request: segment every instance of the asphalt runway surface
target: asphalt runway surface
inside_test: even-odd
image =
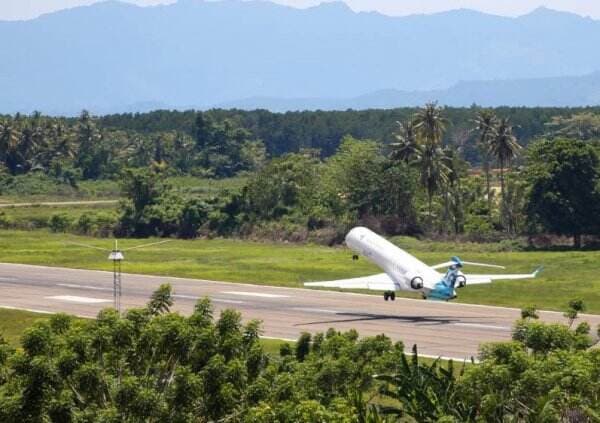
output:
[[[521,316],[518,309],[406,299],[385,302],[381,296],[292,288],[287,288],[154,276],[123,274],[123,294],[121,302],[123,308],[139,307],[145,305],[153,291],[162,283],[170,283],[173,287],[175,304],[173,309],[186,314],[191,312],[198,298],[211,297],[217,317],[220,310],[230,307],[239,310],[245,320],[258,319],[263,321],[263,336],[295,341],[301,332],[319,332],[332,328],[343,331],[354,328],[363,336],[386,335],[395,340],[402,340],[409,351],[414,343],[423,355],[464,360],[477,356],[479,344],[486,342],[510,340],[513,323]],[[40,312],[63,312],[92,318],[103,308],[113,306],[112,273],[14,264],[0,264],[0,306]],[[566,322],[560,312],[540,312],[541,319],[548,322]],[[600,315],[583,315],[580,320],[586,320],[594,327],[600,323]]]

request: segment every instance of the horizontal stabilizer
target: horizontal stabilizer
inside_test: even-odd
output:
[[[488,264],[472,262],[464,261],[460,261],[460,264],[464,265],[468,265],[482,267],[494,268],[501,269],[505,269],[505,267],[503,266]],[[450,261],[442,263],[432,266],[430,267],[435,270],[443,268],[445,268],[458,264],[456,261]]]
[[[536,278],[543,269],[543,267],[540,267],[530,274],[491,274],[487,275],[475,274],[465,274],[467,281],[467,285],[476,284],[483,284],[490,283],[496,280],[513,280],[528,279],[532,279]]]
[[[304,286],[309,287],[320,287],[344,289],[362,289],[380,291],[396,291],[396,286],[391,278],[387,274],[383,273],[364,277],[331,281],[305,283]]]

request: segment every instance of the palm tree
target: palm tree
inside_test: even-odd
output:
[[[474,121],[476,126],[475,129],[479,134],[478,144],[482,157],[486,183],[486,193],[488,205],[488,214],[491,215],[492,211],[492,202],[490,176],[490,147],[492,140],[495,136],[495,133],[498,120],[494,112],[489,109],[479,111]]]
[[[445,156],[441,146],[447,120],[442,115],[442,109],[435,103],[429,103],[415,115],[414,128],[420,150],[419,164],[421,177],[421,183],[427,192],[428,200],[428,211],[430,220],[432,215],[432,202],[433,196],[447,182],[448,178],[449,170],[445,163]]]
[[[441,147],[433,146],[422,146],[419,163],[420,171],[420,181],[422,186],[426,189],[428,198],[428,212],[430,220],[432,215],[432,200],[435,193],[448,183],[450,170],[446,164],[446,157]]]
[[[442,108],[438,107],[436,103],[427,103],[424,108],[417,112],[414,122],[414,128],[421,141],[425,144],[431,147],[437,147],[441,146],[442,141],[447,121],[442,115]]]
[[[19,146],[21,139],[21,133],[14,122],[7,121],[0,123],[0,159],[4,162],[6,166],[13,175],[16,174],[19,167],[20,158],[19,153]]]
[[[420,155],[420,146],[418,142],[414,124],[411,120],[404,123],[398,121],[399,131],[393,136],[396,138],[397,142],[390,144],[393,150],[392,153],[392,159],[395,161],[402,161],[409,164],[413,159],[418,159]]]
[[[501,195],[502,207],[504,207],[505,195],[505,186],[504,171],[505,167],[510,166],[511,161],[516,158],[520,150],[522,149],[513,133],[513,129],[508,118],[501,118],[496,127],[495,136],[491,139],[490,150],[491,154],[495,157],[500,167]],[[501,214],[501,221],[502,219],[502,212]]]
[[[444,192],[445,200],[445,208],[446,220],[451,220],[452,226],[455,234],[461,233],[463,225],[463,213],[461,183],[461,175],[463,168],[463,163],[460,157],[461,149],[453,146],[448,146],[443,149],[443,160],[448,170],[446,183]]]

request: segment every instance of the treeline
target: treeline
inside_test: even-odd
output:
[[[205,422],[291,423],[464,422],[542,421],[547,422],[574,422],[595,421],[600,418],[600,350],[593,347],[598,340],[587,323],[573,324],[583,306],[582,301],[573,301],[567,314],[571,325],[539,323],[535,309],[526,309],[513,329],[513,341],[482,345],[478,364],[420,360],[416,348],[407,356],[402,342],[393,342],[384,335],[362,339],[354,329],[344,333],[330,329],[326,333],[302,334],[295,345],[282,344],[279,354],[266,354],[260,341],[261,328],[258,321],[242,322],[242,316],[234,310],[223,310],[216,319],[209,299],[200,299],[189,318],[172,312],[173,298],[169,285],[163,285],[153,295],[146,307],[128,310],[122,317],[113,309],[102,310],[95,320],[77,319],[61,313],[26,329],[19,349],[14,349],[0,338],[0,422]]]
[[[595,132],[583,133],[581,121],[599,121],[595,114],[553,119],[547,140],[536,141],[526,151],[518,142],[509,119],[497,117],[492,110],[480,110],[473,121],[473,131],[478,137],[477,146],[483,159],[482,175],[472,175],[458,147],[442,144],[448,121],[442,109],[430,103],[397,128],[394,142],[389,145],[346,137],[334,155],[322,161],[316,150],[305,150],[273,159],[252,175],[240,192],[224,193],[207,201],[180,198],[162,182],[160,173],[145,170],[128,172],[124,186],[127,198],[117,232],[125,236],[173,235],[192,237],[198,235],[258,236],[279,239],[299,240],[312,239],[329,243],[339,242],[350,227],[363,224],[386,234],[466,235],[476,240],[490,240],[513,236],[549,233],[573,237],[575,247],[581,247],[583,235],[595,236],[600,233],[600,226],[596,218],[600,210],[600,163]],[[526,166],[514,167],[518,157]],[[491,182],[499,182],[498,190]]]
[[[336,152],[343,138],[348,135],[358,139],[371,139],[387,145],[393,141],[398,122],[406,122],[418,111],[417,107],[386,110],[272,113],[264,110],[248,111],[235,110],[185,111],[157,111],[148,113],[111,115],[95,118],[84,112],[77,118],[54,118],[35,113],[31,115],[0,116],[0,160],[12,175],[35,170],[49,172],[69,180],[83,179],[111,178],[124,166],[147,166],[154,162],[167,162],[171,170],[183,174],[202,174],[222,177],[252,167],[254,161],[309,149],[317,150],[322,158],[327,158]],[[545,136],[554,119],[599,114],[600,108],[506,108],[493,109],[496,116],[509,119],[513,126],[515,135],[523,146],[527,146],[531,141]],[[443,108],[448,124],[442,140],[443,145],[453,145],[461,147],[461,156],[472,165],[480,166],[482,159],[477,135],[473,130],[473,121],[481,108],[474,106],[470,108]],[[208,149],[197,157],[204,144]]]
[[[405,122],[418,112],[419,108],[400,108],[388,110],[307,111],[299,112],[275,113],[264,110],[247,111],[237,110],[211,110],[204,113],[206,117],[216,122],[230,120],[251,133],[254,138],[262,140],[270,156],[277,156],[307,148],[318,149],[323,157],[328,157],[336,152],[344,136],[348,135],[360,139],[371,139],[386,144],[394,141],[393,134],[397,128],[397,122]],[[121,130],[130,130],[143,133],[170,131],[181,131],[190,135],[194,134],[197,111],[157,111],[148,113],[109,115],[99,118],[103,127]],[[600,107],[578,108],[544,108],[502,107],[494,109],[494,113],[500,118],[508,118],[513,124],[517,138],[525,147],[531,141],[544,136],[548,129],[547,125],[555,117],[567,117],[580,114],[600,114]],[[444,107],[444,114],[450,123],[443,139],[444,145],[453,144],[462,146],[465,159],[473,164],[480,164],[479,152],[476,146],[477,136],[472,130],[474,117],[482,108],[474,106],[470,108],[456,108]]]
[[[361,223],[386,234],[467,236],[475,240],[497,240],[508,237],[548,234],[571,236],[576,246],[596,244],[600,226],[596,218],[600,210],[598,143],[600,139],[600,115],[588,111],[563,117],[556,115],[543,124],[543,137],[525,146],[513,121],[487,109],[469,109],[468,127],[463,132],[475,141],[471,148],[460,142],[447,143],[448,134],[457,126],[448,113],[466,113],[466,109],[445,109],[431,103],[395,123],[387,142],[345,136],[330,155],[316,148],[301,148],[296,152],[270,156],[264,143],[232,116],[216,116],[227,112],[193,113],[192,135],[182,132],[134,132],[130,129],[114,129],[85,113],[70,122],[40,116],[16,117],[0,122],[0,162],[4,164],[4,172],[0,172],[0,190],[19,174],[36,171],[76,187],[81,179],[114,178],[122,181],[123,201],[112,232],[120,236],[247,236],[283,240],[311,240],[336,244],[350,227]],[[169,175],[191,175],[215,178],[246,174],[246,182],[241,190],[225,191],[209,198],[179,193],[165,182]],[[106,217],[85,216],[74,226],[85,232],[97,220],[106,234]],[[51,227],[58,231],[75,225],[55,215]],[[467,159],[468,148],[476,150],[481,167],[474,168]],[[157,122],[169,121],[158,113]],[[527,113],[547,109],[522,109]]]
[[[228,177],[242,171],[253,171],[266,160],[266,151],[262,141],[255,139],[249,131],[236,125],[230,120],[216,122],[205,118],[203,114],[196,114],[193,135],[176,130],[145,133],[104,127],[97,119],[84,111],[78,119],[51,118],[36,114],[29,117],[19,116],[0,118],[0,177],[26,174],[32,172],[40,172],[75,186],[77,181],[118,178],[125,168],[164,168],[174,175],[192,175],[214,177]]]

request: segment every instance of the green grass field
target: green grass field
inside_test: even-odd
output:
[[[79,181],[76,188],[64,183],[60,183],[42,175],[22,175],[14,178],[14,183],[0,192],[0,204],[47,202],[78,201],[107,200],[115,200],[121,198],[121,190],[118,181],[111,180]],[[247,178],[242,176],[217,180],[190,176],[181,176],[179,177],[168,177],[167,182],[176,190],[184,194],[191,194],[203,197],[217,194],[224,189],[236,191],[242,188]]]
[[[20,338],[24,330],[31,326],[36,321],[42,319],[48,319],[49,315],[47,314],[34,313],[25,311],[0,308],[0,334],[8,343],[14,347],[19,345]]]
[[[117,214],[117,203],[102,203],[100,204],[82,204],[60,205],[36,205],[24,207],[6,207],[0,208],[0,212],[10,223],[11,227],[23,229],[30,229],[43,228],[48,226],[48,222],[53,214],[62,214],[68,216],[72,222],[77,221],[82,214],[94,214],[99,212],[112,213]]]
[[[124,272],[172,276],[295,287],[301,287],[303,282],[362,276],[380,272],[376,267],[363,259],[353,263],[350,251],[342,247],[334,248],[310,245],[277,244],[218,239],[214,240],[175,240],[167,244],[129,252],[124,267]],[[454,254],[466,260],[501,264],[507,267],[506,272],[530,272],[540,265],[546,266],[544,271],[537,280],[499,282],[489,285],[470,286],[459,291],[459,302],[518,307],[534,305],[541,309],[564,310],[569,299],[582,298],[592,313],[600,313],[600,252],[502,252],[498,244],[459,244],[423,242],[408,238],[396,238],[395,242],[429,264],[445,262]],[[113,241],[60,234],[39,231],[0,231],[0,262],[22,263],[79,268],[109,270],[110,264],[102,252],[68,245],[69,240],[109,248]],[[123,240],[120,245],[125,248],[154,240]],[[477,272],[483,269],[466,269]]]

